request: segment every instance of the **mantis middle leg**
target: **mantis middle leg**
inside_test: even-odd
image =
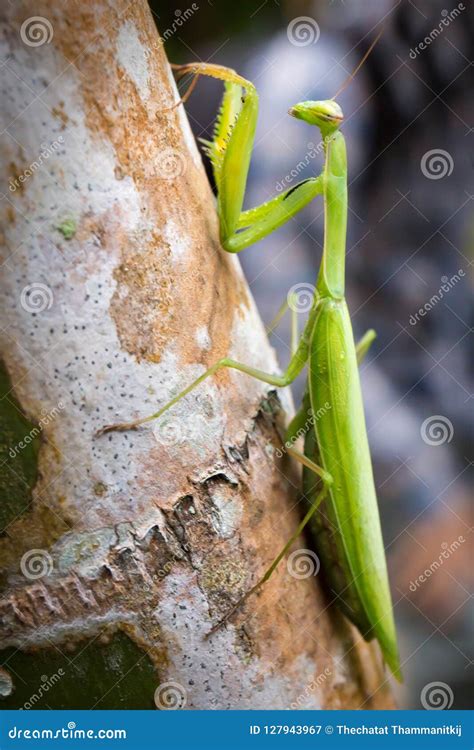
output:
[[[235,369],[265,383],[278,387],[285,387],[291,384],[304,368],[309,356],[309,337],[305,328],[296,350],[292,356],[285,371],[281,376],[265,372],[229,358],[223,358],[209,368],[176,396],[156,412],[146,417],[134,421],[104,426],[95,434],[100,435],[113,431],[123,431],[136,428],[141,425],[159,418],[169,409],[207,379],[223,368]],[[313,314],[317,313],[315,308]],[[309,319],[307,326],[311,323]]]

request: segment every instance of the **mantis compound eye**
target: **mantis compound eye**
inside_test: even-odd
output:
[[[334,130],[338,128],[342,122],[344,117],[341,107],[333,100],[325,100],[323,101],[308,101],[299,103],[289,109],[289,114],[294,117],[305,121],[310,124],[328,130]]]

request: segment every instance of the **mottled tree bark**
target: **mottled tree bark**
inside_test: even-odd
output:
[[[222,629],[206,641],[207,631],[257,578],[287,540],[298,520],[295,470],[276,458],[286,397],[236,372],[222,372],[190,395],[159,422],[131,432],[94,436],[100,426],[149,414],[225,354],[270,371],[277,366],[237,261],[219,247],[214,201],[182,106],[166,112],[178,95],[146,2],[28,0],[3,6],[1,192],[4,323],[2,333],[2,533],[0,545],[2,567],[0,692],[5,707],[200,708],[380,708],[392,705],[377,649],[362,642],[324,595],[319,576],[295,578],[283,562],[269,583]]]

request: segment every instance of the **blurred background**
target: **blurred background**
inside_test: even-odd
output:
[[[430,690],[437,707],[468,708],[472,664],[472,612],[469,592],[472,573],[468,475],[472,417],[469,376],[469,347],[473,221],[472,206],[473,140],[470,59],[474,35],[471,4],[431,0],[331,0],[307,2],[270,0],[240,0],[236,3],[213,0],[175,3],[152,0],[151,5],[170,60],[179,63],[203,60],[230,66],[254,82],[260,94],[260,114],[245,204],[246,209],[322,170],[319,131],[287,116],[287,108],[299,101],[333,97],[383,26],[385,32],[360,72],[338,99],[345,114],[344,132],[348,146],[350,203],[347,250],[347,295],[357,339],[369,326],[379,335],[362,368],[362,381],[405,678],[397,696],[400,707],[423,708]],[[319,198],[280,230],[239,256],[264,321],[268,324],[293,285],[314,284],[322,250],[323,212]],[[196,137],[210,138],[222,91],[221,83],[203,78],[185,106]],[[289,358],[289,321],[281,324],[272,340],[282,366]],[[301,395],[302,381],[292,390],[296,401]]]

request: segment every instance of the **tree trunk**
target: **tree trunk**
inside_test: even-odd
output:
[[[3,575],[0,690],[4,707],[67,708],[381,708],[393,706],[376,647],[366,645],[325,597],[318,576],[294,577],[284,561],[272,578],[225,627],[206,640],[208,630],[258,577],[287,540],[298,521],[295,469],[276,458],[286,397],[239,373],[224,371],[207,381],[159,421],[135,431],[94,436],[102,425],[150,414],[222,356],[228,355],[269,371],[277,366],[237,260],[220,249],[213,198],[182,106],[168,112],[178,93],[146,2],[30,0],[3,6],[2,76],[4,80],[1,151],[3,272],[1,295],[6,317],[2,337],[2,532],[0,550]]]

